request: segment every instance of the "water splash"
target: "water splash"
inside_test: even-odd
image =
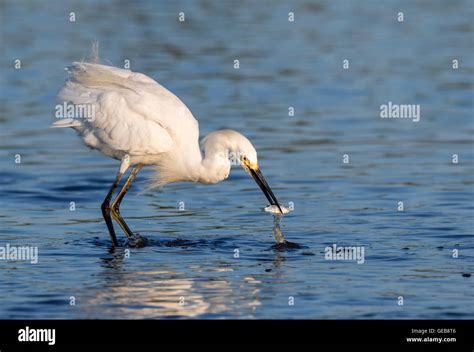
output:
[[[126,239],[125,245],[126,247],[139,248],[145,247],[148,243],[149,242],[148,239],[142,236],[138,233],[134,233],[133,237],[130,237]]]
[[[273,214],[273,233],[277,244],[283,244],[287,243],[286,239],[284,237],[280,226],[281,220],[283,216],[280,214]]]

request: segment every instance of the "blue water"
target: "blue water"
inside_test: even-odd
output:
[[[39,263],[0,260],[0,318],[401,318],[474,318],[474,220],[473,78],[474,68],[473,1],[299,1],[291,2],[175,1],[51,1],[21,2],[7,0],[0,7],[1,62],[0,147],[0,246],[38,246]],[[111,250],[109,236],[99,208],[114,177],[118,163],[84,147],[72,130],[47,129],[54,120],[55,95],[66,78],[64,66],[87,57],[92,39],[99,39],[102,59],[117,66],[130,59],[132,69],[148,74],[182,98],[200,122],[201,135],[218,128],[231,128],[244,132],[257,148],[262,169],[281,203],[293,202],[295,210],[283,219],[282,230],[286,238],[302,248],[274,248],[272,217],[261,209],[268,204],[258,188],[243,170],[236,168],[226,182],[211,186],[181,183],[141,195],[152,170],[143,170],[120,208],[133,229],[149,239],[148,247]],[[421,104],[421,121],[380,119],[380,105],[389,103]],[[365,262],[325,260],[325,246],[364,246]],[[351,62],[348,71],[341,68],[344,58]],[[178,22],[178,12],[185,12],[186,22]],[[452,59],[459,59],[459,69],[452,69]],[[289,11],[295,12],[295,22],[288,22]],[[404,23],[396,20],[399,11],[404,12]],[[21,69],[14,69],[14,60],[21,59]],[[234,59],[240,60],[240,70],[233,69]],[[459,156],[459,164],[452,164],[452,154]],[[349,155],[349,164],[343,164],[343,154]],[[290,106],[295,108],[295,116],[287,114]],[[77,22],[68,21],[72,10]],[[402,200],[405,211],[396,209]],[[14,163],[18,153],[22,163]]]

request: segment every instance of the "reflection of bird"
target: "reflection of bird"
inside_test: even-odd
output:
[[[61,102],[75,107],[74,111],[79,111],[76,107],[81,107],[83,111],[93,111],[93,116],[69,118],[63,118],[50,125],[54,127],[71,127],[77,131],[87,146],[98,150],[108,156],[121,161],[120,168],[110,189],[102,204],[102,212],[114,245],[118,245],[111,218],[115,219],[129,238],[133,238],[133,234],[121,216],[119,210],[122,199],[142,166],[153,165],[157,167],[158,173],[154,180],[155,186],[180,181],[189,181],[209,184],[220,182],[228,177],[232,162],[239,163],[254,179],[272,205],[276,205],[281,210],[279,203],[263,176],[259,168],[255,149],[248,139],[238,132],[231,130],[221,130],[210,133],[202,140],[202,154],[198,142],[199,136],[198,123],[184,103],[177,97],[152,79],[143,74],[108,66],[92,63],[81,63],[75,62],[69,69],[71,76],[57,96]],[[123,175],[132,166],[131,172],[114,200],[112,198]]]
[[[227,273],[221,277],[216,277],[212,280],[200,280],[181,272],[173,270],[146,271],[120,270],[121,264],[115,268],[109,268],[99,276],[106,281],[101,281],[101,286],[96,290],[89,291],[83,298],[79,314],[88,319],[99,317],[103,318],[150,319],[173,317],[190,318],[208,317],[216,315],[231,314],[240,318],[255,318],[254,313],[261,304],[259,296],[261,282],[250,275],[242,278],[243,281],[237,281],[237,291],[229,278],[234,270],[228,267],[198,268],[199,272],[210,270],[216,273]],[[119,252],[116,258],[119,262],[123,261],[123,252]],[[233,304],[228,304],[230,299]],[[111,306],[110,302],[115,302]],[[98,311],[97,307],[102,307]]]

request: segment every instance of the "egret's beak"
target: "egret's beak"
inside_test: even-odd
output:
[[[266,181],[258,165],[252,164],[246,159],[242,161],[242,165],[247,172],[249,173],[261,189],[271,205],[276,205],[282,214],[284,214],[279,203],[267,182]]]

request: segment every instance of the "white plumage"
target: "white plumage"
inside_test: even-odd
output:
[[[104,65],[75,62],[69,69],[71,76],[59,93],[57,98],[61,102],[67,102],[73,104],[93,104],[94,118],[90,121],[83,119],[72,119],[60,120],[51,126],[56,127],[73,127],[79,132],[83,139],[85,144],[92,148],[97,149],[109,156],[120,160],[126,155],[130,155],[130,165],[134,165],[139,163],[150,164],[156,163],[156,156],[181,146],[196,144],[198,140],[198,123],[184,104],[174,95],[155,81],[142,74]]]
[[[152,185],[163,185],[171,182],[184,181],[207,183],[216,183],[228,177],[231,165],[230,157],[236,159],[258,183],[271,203],[280,206],[258,168],[257,154],[254,147],[246,137],[236,131],[226,130],[211,132],[203,141],[203,153],[199,146],[199,135],[198,122],[183,102],[172,93],[152,79],[143,74],[95,63],[75,62],[68,69],[70,76],[58,94],[58,102],[76,105],[89,105],[94,113],[92,118],[64,118],[53,123],[50,127],[71,127],[77,131],[86,145],[110,157],[120,160],[121,164],[115,181],[104,202],[102,209],[113,240],[116,245],[115,234],[110,224],[110,211],[129,237],[133,235],[119,214],[118,208],[125,193],[141,167],[152,164],[157,167],[157,176]],[[122,189],[110,207],[110,200],[122,176],[130,166],[135,167]]]

